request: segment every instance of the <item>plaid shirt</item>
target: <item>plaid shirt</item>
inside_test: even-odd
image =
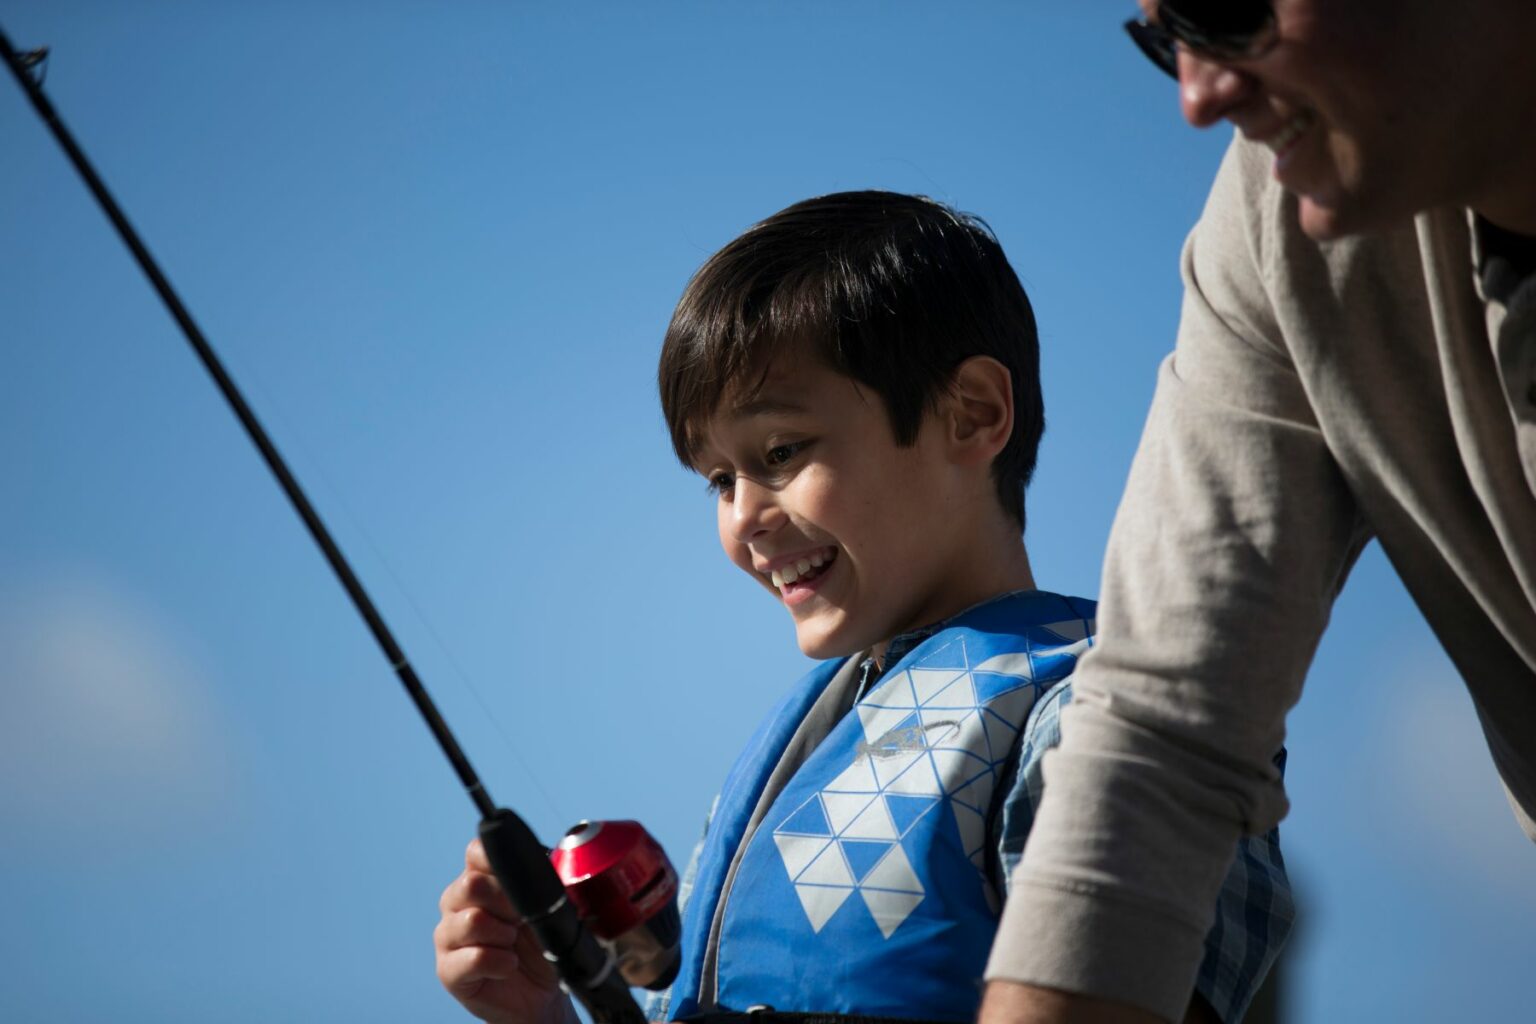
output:
[[[1206,939],[1204,956],[1195,987],[1225,1024],[1240,1021],[1283,946],[1292,926],[1294,906],[1276,829],[1263,836],[1243,838],[1218,899],[1214,924]],[[1045,752],[1060,742],[1059,713],[1071,699],[1070,677],[1045,690],[1033,707],[1019,741],[1018,760],[1010,781],[998,789],[990,827],[993,839],[990,877],[995,890],[1007,894],[1013,868],[1019,863],[1043,788],[1042,762]],[[881,679],[883,667],[897,664],[908,652],[946,626],[942,623],[894,638],[879,665],[871,657],[861,664],[860,696]],[[647,994],[643,1007],[650,1021],[667,1021],[671,1000],[671,990]],[[694,885],[703,844],[701,837],[680,882],[679,903],[686,903]],[[1284,750],[1276,756],[1277,766],[1284,768]],[[685,941],[700,941],[700,936],[685,936]]]
[[[1263,835],[1243,838],[1219,894],[1214,922],[1205,939],[1205,952],[1195,986],[1225,1024],[1240,1021],[1287,939],[1294,919],[1294,903],[1279,844],[1278,828]],[[1060,742],[1059,711],[1072,700],[1070,677],[1043,693],[1032,710],[1022,736],[1019,769],[994,829],[1005,886],[1021,857],[1043,790],[1042,760],[1046,751]],[[1284,749],[1275,758],[1277,766],[1284,770]]]

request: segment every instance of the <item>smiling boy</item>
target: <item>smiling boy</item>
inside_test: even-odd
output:
[[[723,1020],[752,1009],[755,1024],[780,1024],[797,1014],[960,1022],[973,1017],[1010,867],[1018,860],[1041,789],[1040,765],[1077,660],[1093,643],[1093,602],[1036,589],[1023,539],[1024,495],[1044,425],[1033,310],[996,240],[982,223],[922,197],[862,191],[805,200],[750,229],[706,262],[685,289],[665,338],[658,374],[662,404],[677,457],[710,481],[724,553],[789,612],[801,651],[822,662],[794,686],[754,735],[725,782],[688,878],[681,971],[670,992],[651,1003],[652,1019]],[[443,895],[438,974],[453,993],[484,1019],[529,1024],[561,1020],[569,1006],[531,964],[532,953],[473,846],[465,872]],[[1273,834],[1245,842],[1220,900],[1191,1020],[1238,1020],[1283,940],[1290,921],[1289,891]]]
[[[1027,556],[1018,538],[1019,524],[999,502],[987,469],[1014,432],[1011,379],[1006,367],[991,357],[976,356],[957,367],[949,391],[932,396],[933,414],[922,417],[910,447],[896,445],[883,401],[853,378],[830,368],[808,345],[780,351],[758,377],[726,392],[697,440],[683,436],[683,452],[717,495],[720,541],[729,559],[782,601],[793,620],[803,654],[831,659],[869,648],[877,658],[891,637],[945,617],[995,595],[1034,587]]]

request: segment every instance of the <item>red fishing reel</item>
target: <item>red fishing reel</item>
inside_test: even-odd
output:
[[[662,848],[637,821],[582,821],[570,829],[549,856],[568,896],[591,932],[614,953],[621,975],[628,984],[654,990],[666,989],[677,975],[680,964],[680,916],[677,903],[678,876]]]

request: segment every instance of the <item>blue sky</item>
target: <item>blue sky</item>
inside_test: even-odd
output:
[[[495,795],[551,839],[579,817],[638,817],[682,860],[735,750],[776,695],[805,669],[785,614],[719,554],[704,486],[673,462],[653,392],[654,359],[672,304],[697,263],[753,221],[807,195],[868,186],[927,193],[987,218],[1037,306],[1049,427],[1030,501],[1029,549],[1042,587],[1093,597],[1104,540],[1178,308],[1177,254],[1228,137],[1184,127],[1171,92],[1118,31],[1130,5],[1005,3],[301,4],[12,2],[0,14],[16,45],[54,47],[47,88],[296,468]],[[476,815],[307,536],[102,216],[9,79],[0,90],[0,467],[0,916],[0,1019],[26,1021],[460,1020],[433,977],[430,943],[438,893],[457,870]],[[1536,854],[1513,825],[1457,677],[1376,549],[1357,567],[1290,727],[1292,813],[1282,831],[1304,913],[1287,983],[1294,1020],[1512,1019],[1528,1012],[1527,975],[1536,948]]]

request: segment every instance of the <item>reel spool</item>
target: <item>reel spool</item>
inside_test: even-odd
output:
[[[613,951],[621,975],[628,984],[653,990],[665,989],[676,978],[680,965],[680,915],[677,903],[678,877],[663,849],[637,821],[583,821],[570,828],[549,857],[571,901],[592,934]]]

